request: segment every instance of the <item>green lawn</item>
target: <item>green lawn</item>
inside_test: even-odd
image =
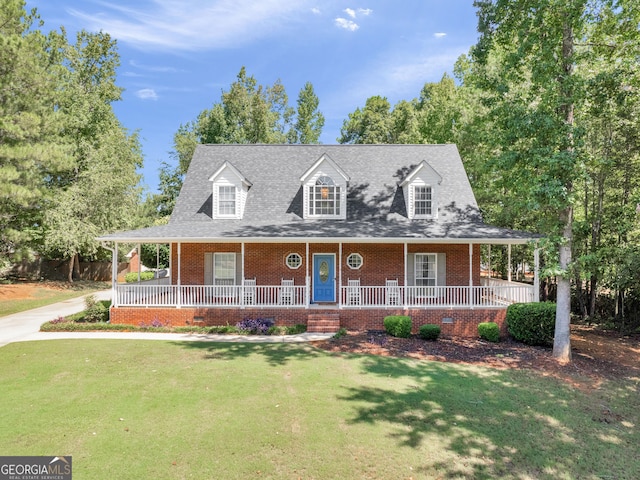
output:
[[[63,290],[57,290],[48,288],[46,284],[35,288],[32,298],[24,299],[18,299],[2,298],[1,291],[2,286],[0,284],[0,317],[44,306],[81,296],[101,290],[110,288],[110,284],[103,282],[84,282],[75,282]]]
[[[74,479],[184,479],[431,479],[640,479],[640,460],[637,454],[640,441],[640,402],[637,380],[603,385],[587,393],[526,371],[505,371],[450,364],[383,357],[330,354],[307,345],[210,343],[110,340],[59,340],[10,344],[0,349],[0,452],[4,455],[72,455]]]

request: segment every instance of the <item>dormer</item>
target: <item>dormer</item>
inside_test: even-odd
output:
[[[400,185],[403,189],[404,196],[409,219],[435,219],[438,215],[438,190],[443,178],[425,160],[411,171],[404,181]]]
[[[349,177],[328,155],[323,154],[300,178],[304,194],[304,219],[346,219],[346,200]]]
[[[251,188],[252,184],[242,173],[229,162],[225,162],[209,179],[212,183],[212,196],[213,206],[212,204],[213,219],[242,219],[249,189]]]

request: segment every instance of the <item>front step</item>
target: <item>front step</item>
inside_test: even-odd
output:
[[[340,328],[340,319],[339,314],[309,314],[307,322],[307,332],[312,333],[336,333]]]

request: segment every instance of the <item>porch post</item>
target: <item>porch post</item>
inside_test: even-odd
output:
[[[245,295],[244,291],[245,285],[245,243],[241,241],[241,290],[240,303],[242,309],[245,305]]]
[[[117,306],[117,286],[118,264],[118,242],[115,242],[115,246],[112,252],[112,306]]]
[[[539,267],[539,249],[537,246],[534,250],[534,283],[533,302],[540,302],[540,290]]]
[[[136,247],[137,254],[138,268],[138,284],[141,280],[141,246],[139,242]]]
[[[404,245],[404,250],[403,255],[404,253],[404,281],[403,288],[404,292],[403,299],[403,308],[405,309],[407,308],[408,288],[408,261],[407,263],[408,255],[408,245],[405,241]]]
[[[473,244],[469,242],[469,287],[468,302],[470,306],[473,306]]]
[[[159,271],[159,255],[160,257],[159,250],[159,243],[156,243],[156,267],[155,278],[158,279]]]
[[[178,267],[177,278],[177,290],[176,307],[181,309],[181,252],[181,242],[177,243],[178,264],[177,269]]]
[[[339,242],[338,263],[338,284],[337,288],[338,300],[338,304],[339,308],[342,308],[342,252],[342,242]]]
[[[309,266],[310,261],[309,256],[309,242],[305,242],[305,249],[306,247],[305,256],[306,259],[305,264],[306,270],[305,277],[306,291],[305,295],[306,307],[309,308],[310,302],[310,291],[311,283],[310,285]]]
[[[509,244],[508,247],[508,264],[507,268],[508,280],[510,283],[512,279],[511,264],[511,244]]]
[[[492,277],[491,262],[491,244],[489,244],[488,247],[488,278],[490,278]]]

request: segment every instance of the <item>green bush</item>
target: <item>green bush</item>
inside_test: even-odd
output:
[[[437,340],[440,335],[441,331],[440,326],[433,324],[424,324],[419,329],[419,335],[421,339],[428,340]]]
[[[406,338],[410,336],[412,328],[412,321],[410,316],[394,315],[396,316],[389,316],[385,317],[383,321],[385,330],[389,335],[396,337],[402,338]]]
[[[138,272],[130,272],[125,275],[125,283],[133,283],[138,282]],[[144,271],[140,273],[140,280],[143,281],[151,280],[155,278],[154,272],[150,271]]]
[[[84,314],[82,320],[85,322],[95,323],[98,322],[106,322],[108,319],[109,313],[108,309],[103,302],[97,300],[94,295],[89,295],[85,297],[85,309]]]
[[[507,327],[510,334],[517,340],[530,345],[552,346],[554,337],[556,304],[549,302],[541,303],[527,303],[513,304],[508,307],[506,317]]]
[[[498,324],[494,322],[483,322],[478,325],[478,333],[481,338],[488,341],[493,342],[498,342],[500,337],[500,330]]]

